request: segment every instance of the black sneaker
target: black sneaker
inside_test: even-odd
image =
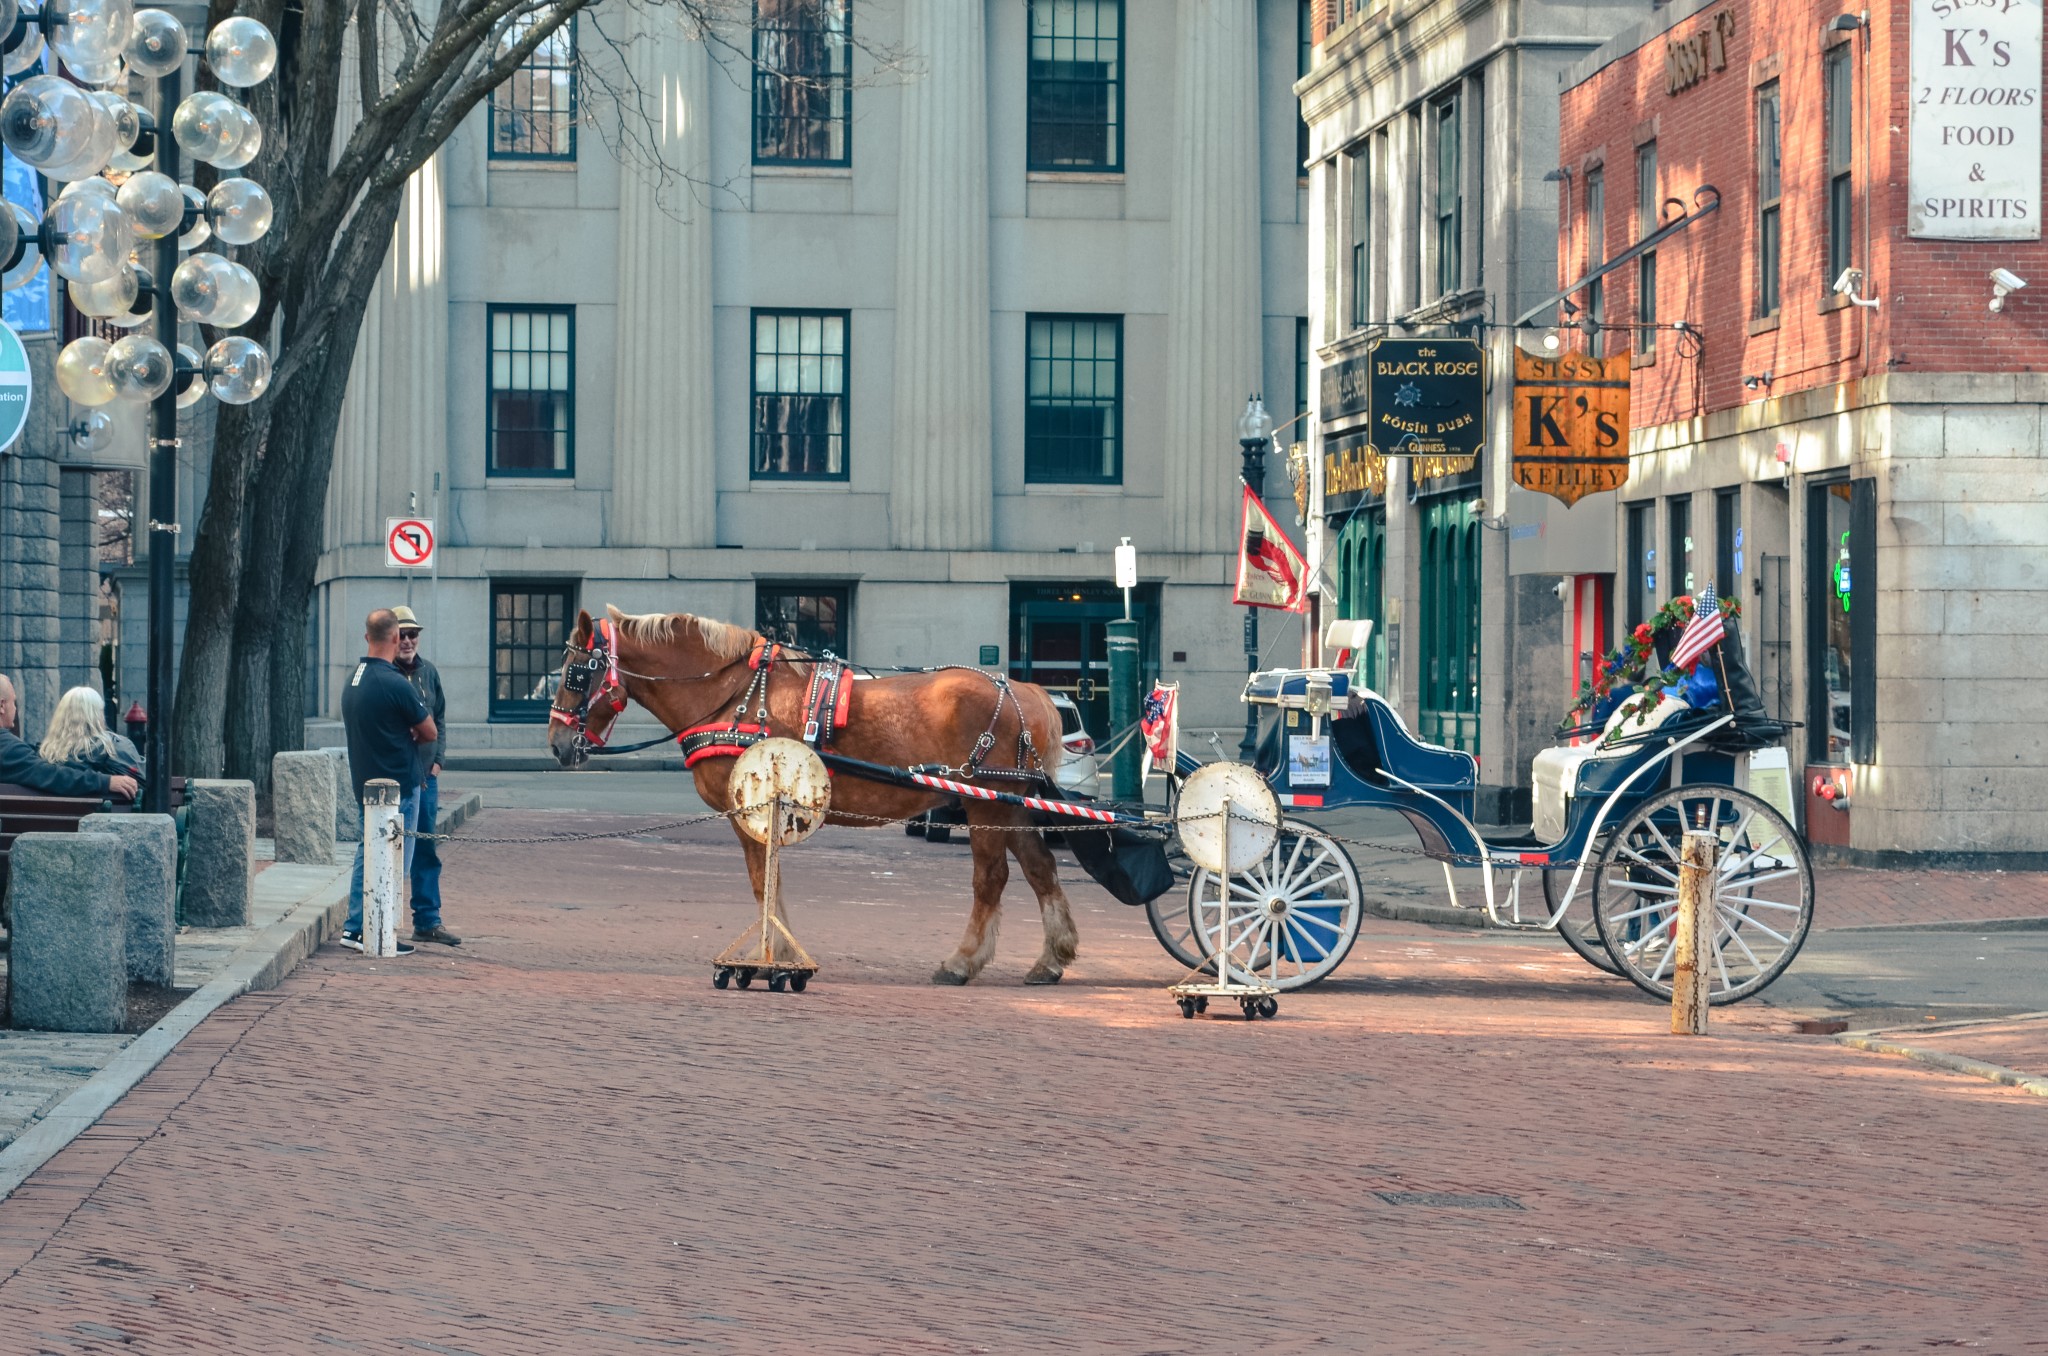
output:
[[[414,942],[433,942],[453,947],[461,945],[461,938],[442,925],[437,924],[426,929],[414,928],[412,935]]]
[[[339,935],[339,943],[346,948],[359,952],[365,952],[365,946],[360,933],[345,931]],[[413,954],[416,948],[403,940],[395,940],[396,956],[405,956]]]

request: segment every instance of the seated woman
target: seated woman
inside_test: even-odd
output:
[[[38,752],[49,763],[114,776],[141,778],[144,758],[126,736],[109,729],[104,720],[102,695],[90,687],[80,686],[66,691],[57,704]]]

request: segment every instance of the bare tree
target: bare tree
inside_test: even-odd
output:
[[[339,419],[363,318],[400,214],[405,186],[475,109],[559,31],[584,14],[577,75],[596,96],[585,104],[612,151],[670,192],[717,192],[661,158],[650,128],[658,113],[622,58],[635,34],[668,23],[707,43],[727,74],[752,75],[752,0],[612,0],[600,10],[583,0],[210,0],[209,25],[237,12],[261,19],[281,38],[276,75],[249,93],[249,105],[266,130],[265,148],[247,172],[270,190],[275,224],[263,240],[236,253],[261,281],[264,305],[245,330],[267,338],[276,363],[272,383],[262,400],[217,410],[211,475],[190,562],[190,607],[176,702],[174,763],[183,773],[247,777],[267,787],[271,754],[301,744],[307,624]],[[898,54],[862,40],[861,51],[875,71],[895,70]],[[773,0],[778,10],[837,8],[843,0]],[[343,107],[344,62],[350,67],[360,106]]]

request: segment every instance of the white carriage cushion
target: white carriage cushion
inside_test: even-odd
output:
[[[1532,760],[1532,834],[1543,842],[1555,843],[1565,836],[1569,796],[1575,791],[1580,767],[1590,759],[1620,757],[1634,749],[1634,744],[1608,742],[1654,729],[1691,707],[1665,695],[1652,710],[1633,720],[1622,715],[1627,703],[1610,715],[1603,738],[1573,746],[1559,746],[1539,751]]]

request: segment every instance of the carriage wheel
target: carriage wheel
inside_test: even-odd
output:
[[[1257,978],[1285,992],[1311,985],[1334,971],[1354,944],[1362,914],[1362,888],[1354,865],[1339,843],[1300,821],[1287,820],[1267,857],[1249,870],[1223,882],[1205,870],[1197,870],[1190,884],[1185,912],[1190,967],[1214,955],[1219,923],[1226,931],[1232,983]]]
[[[1592,898],[1596,871],[1588,870],[1581,879],[1579,892],[1573,899],[1571,907],[1559,922],[1556,930],[1569,948],[1586,961],[1609,975],[1622,973],[1599,936]],[[1541,873],[1545,903],[1551,913],[1556,911],[1562,891],[1570,884],[1572,870],[1546,870]]]
[[[1685,830],[1714,828],[1723,843],[1717,856],[1719,884],[1711,958],[1707,958],[1710,1004],[1727,1005],[1760,992],[1790,965],[1806,939],[1812,920],[1814,879],[1805,844],[1777,810],[1753,794],[1723,786],[1686,786],[1653,797],[1625,819],[1600,855],[1593,896],[1595,919],[1602,941],[1625,974],[1645,991],[1667,1000],[1671,993],[1680,851]]]

